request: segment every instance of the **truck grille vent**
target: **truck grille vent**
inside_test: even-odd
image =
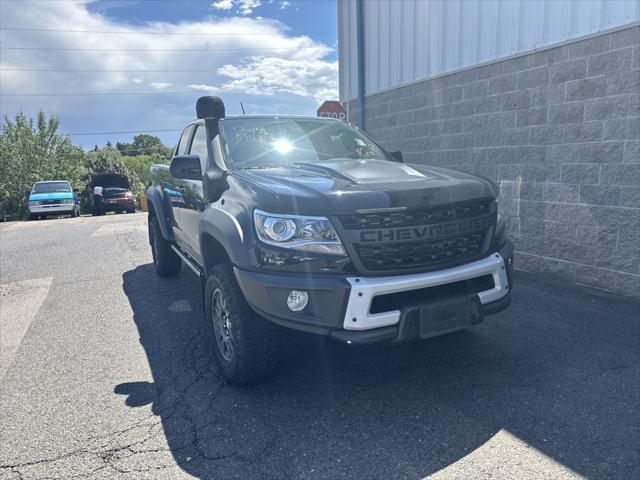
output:
[[[470,257],[474,257],[481,253],[484,240],[485,232],[458,236],[453,238],[435,241],[369,245],[355,244],[354,247],[363,265],[367,270],[376,271],[425,267],[433,268],[444,264],[457,263]]]
[[[340,216],[340,221],[343,227],[350,230],[357,229],[363,229],[423,225],[449,221],[484,215],[488,213],[490,209],[490,202],[463,205],[442,207],[430,209],[412,211],[347,215]]]

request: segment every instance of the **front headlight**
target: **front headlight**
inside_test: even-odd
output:
[[[40,201],[29,201],[29,206],[37,206],[42,204],[42,202]]]
[[[254,221],[258,237],[263,242],[267,244],[285,248],[289,248],[301,251],[337,255],[345,255],[345,251],[334,228],[326,217],[318,217],[278,214],[267,213],[259,210],[254,210]]]
[[[63,199],[62,202],[64,204],[72,204],[73,202],[73,200],[71,199]]]

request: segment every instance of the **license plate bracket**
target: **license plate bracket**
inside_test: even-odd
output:
[[[438,301],[420,306],[419,313],[419,325],[418,332],[421,339],[432,337],[463,329],[475,324],[480,323],[482,320],[479,298],[476,294]]]

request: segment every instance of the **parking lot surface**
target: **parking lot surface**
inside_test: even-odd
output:
[[[512,306],[472,330],[399,347],[348,348],[298,334],[289,334],[279,374],[264,384],[238,389],[223,385],[212,358],[212,340],[202,314],[199,285],[188,268],[176,279],[160,279],[154,275],[146,234],[145,213],[0,225],[1,354],[0,359],[0,478],[190,478],[341,479],[376,478],[498,479],[639,478],[640,306],[637,301],[518,273]]]

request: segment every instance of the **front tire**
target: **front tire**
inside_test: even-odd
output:
[[[222,264],[213,268],[207,279],[205,291],[205,306],[206,318],[214,336],[214,347],[216,358],[226,382],[233,385],[243,385],[261,380],[269,376],[274,372],[278,362],[279,344],[279,336],[278,327],[256,314],[247,303],[234,275],[232,264]]]
[[[171,243],[165,239],[162,235],[157,217],[154,215],[149,217],[149,224],[150,240],[154,265],[156,273],[161,277],[175,276],[179,273],[181,266],[181,259],[171,247]]]

